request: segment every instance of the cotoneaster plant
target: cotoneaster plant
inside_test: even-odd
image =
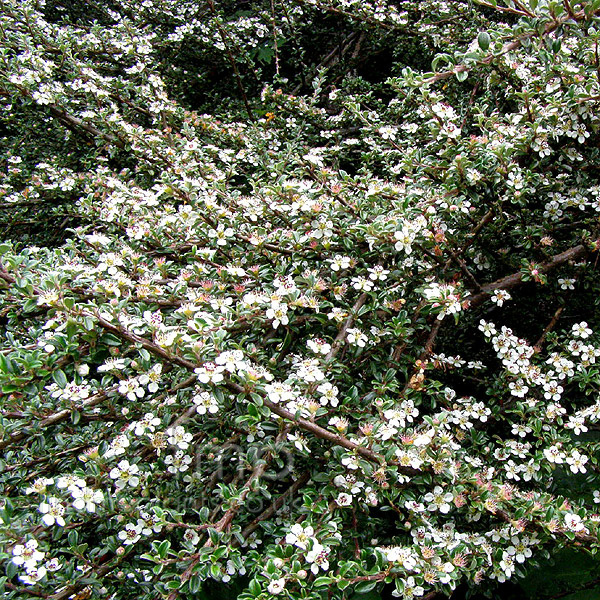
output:
[[[181,3],[181,15],[165,2],[113,2],[102,26],[49,17],[43,3],[5,0],[0,5],[2,112],[52,118],[68,140],[85,140],[95,159],[89,169],[73,170],[59,155],[31,165],[13,144],[2,180],[2,202],[18,204],[64,193],[81,223],[58,248],[8,243],[0,245],[1,308],[0,403],[2,589],[6,598],[174,600],[222,595],[227,585],[238,598],[340,599],[371,591],[406,598],[449,597],[460,583],[482,592],[520,576],[562,547],[598,552],[598,423],[600,419],[597,314],[598,212],[598,32],[600,2],[420,3],[309,2],[252,4],[255,13],[237,15],[228,5]],[[268,37],[275,71],[298,58],[283,41],[327,16],[361,32],[348,42],[358,57],[361,39],[408,40],[419,30],[435,56],[429,73],[406,67],[377,86],[351,72],[340,79],[334,63],[317,63],[298,91],[278,73],[257,72],[262,92],[253,96],[245,85],[255,46]],[[239,103],[218,115],[193,111],[163,74],[171,45],[192,34],[200,37],[197,53],[219,52],[239,90]]]

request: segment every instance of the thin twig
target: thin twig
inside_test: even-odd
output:
[[[227,55],[233,69],[242,98],[248,115],[251,121],[256,121],[255,117],[252,111],[244,88],[236,61],[230,49],[226,33],[219,20],[214,4],[213,0],[208,0],[208,5],[212,13],[220,35],[226,50]]]
[[[562,306],[557,309],[552,318],[550,322],[546,327],[542,333],[540,337],[534,345],[533,348],[536,353],[540,353],[542,345],[547,335],[555,326],[559,319],[561,314],[566,307]]]

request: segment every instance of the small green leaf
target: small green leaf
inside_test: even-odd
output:
[[[456,77],[459,82],[462,82],[466,80],[468,76],[468,70],[462,70],[460,71],[456,71],[455,73]]]
[[[55,371],[54,371],[52,375],[53,380],[56,382],[59,387],[63,388],[67,386],[68,381],[64,372],[60,369],[59,369]]]
[[[18,570],[18,566],[11,561],[6,564],[6,574],[8,578],[9,579],[13,579],[16,574],[17,574]]]
[[[491,38],[487,32],[481,32],[478,34],[477,41],[480,49],[485,52],[488,50],[491,42]]]
[[[201,588],[202,584],[202,579],[197,575],[193,575],[190,579],[188,583],[189,588],[189,592],[194,594],[199,592]]]
[[[165,559],[170,548],[170,542],[169,540],[165,540],[158,546],[157,551],[157,553],[161,559]]]
[[[371,591],[376,587],[377,583],[377,581],[365,581],[355,586],[355,592],[359,594],[363,594],[367,593]]]
[[[253,596],[259,596],[261,592],[261,587],[259,583],[256,579],[253,579],[250,583],[248,588],[250,592]]]

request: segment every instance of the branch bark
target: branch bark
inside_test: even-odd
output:
[[[486,300],[497,290],[511,290],[525,283],[523,279],[523,275],[520,271],[485,285],[481,286],[481,292],[467,296],[464,300],[468,302],[469,308],[477,306]],[[567,250],[555,256],[547,262],[541,264],[538,269],[540,273],[544,274],[570,261],[579,259],[585,257],[589,251],[584,245],[578,245]]]

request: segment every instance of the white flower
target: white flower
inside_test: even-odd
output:
[[[135,464],[131,464],[126,460],[121,460],[116,467],[113,468],[110,472],[110,477],[115,480],[115,485],[118,491],[124,488],[128,485],[131,487],[136,487],[140,484],[140,479],[138,475],[139,471],[139,467]]]
[[[296,368],[297,369],[296,376],[300,381],[311,383],[321,381],[325,378],[324,372],[320,369],[320,365],[318,359],[306,359],[297,363]]]
[[[151,533],[158,533],[162,530],[163,526],[159,517],[155,514],[151,514],[147,512],[141,512],[140,517],[137,521],[137,524],[142,527],[141,533],[144,535],[151,535]]]
[[[93,513],[96,509],[96,505],[104,501],[104,496],[102,490],[95,490],[88,487],[76,488],[71,491],[71,495],[74,500],[73,505],[76,509],[81,510],[85,508],[87,512]]]
[[[369,278],[374,281],[381,280],[381,281],[386,280],[388,275],[389,275],[390,271],[385,269],[381,265],[376,265],[376,266],[368,269],[369,274]]]
[[[329,568],[329,563],[328,556],[330,552],[330,548],[322,545],[318,542],[315,541],[312,546],[311,550],[306,554],[305,558],[306,562],[311,563],[311,570],[316,576],[319,572],[319,568],[326,572]]]
[[[97,267],[97,271],[101,273],[103,272],[107,272],[107,274],[114,276],[120,271],[118,267],[122,267],[124,264],[123,259],[115,253],[108,253],[102,254],[99,258],[99,263]]]
[[[494,292],[491,298],[492,301],[501,307],[504,303],[512,298],[508,291],[499,289]]]
[[[419,597],[423,595],[425,591],[423,587],[416,584],[415,578],[412,576],[408,576],[404,581],[402,593],[404,600],[409,600],[415,597]],[[401,596],[399,591],[395,590],[391,592],[393,596],[397,597]]]
[[[411,548],[394,546],[384,549],[385,554],[388,561],[401,564],[405,570],[413,570],[416,566],[416,561]]]
[[[196,395],[191,399],[196,406],[197,414],[203,415],[207,413],[214,414],[219,411],[219,406],[217,401],[215,397],[211,394],[207,392],[202,392]]]
[[[224,377],[222,373],[225,369],[223,365],[218,365],[213,362],[205,362],[202,366],[195,369],[194,372],[201,383],[219,383],[223,381]]]
[[[521,470],[524,481],[531,481],[535,477],[538,471],[540,471],[541,467],[540,465],[536,463],[534,459],[530,459],[529,462],[523,465],[522,466]]]
[[[19,544],[14,546],[12,550],[12,562],[17,565],[23,565],[26,569],[35,568],[38,562],[44,559],[45,553],[38,550],[38,543],[36,539],[32,539],[27,541],[24,545]]]
[[[289,384],[276,381],[266,385],[265,390],[270,401],[276,404],[280,402],[286,402],[296,400],[297,394]]]
[[[481,319],[478,329],[484,333],[485,337],[492,337],[496,335],[497,331],[493,323],[487,322]]]
[[[156,429],[156,428],[161,422],[161,418],[155,417],[153,413],[146,413],[143,418],[139,421],[131,423],[129,428],[134,430],[134,434],[137,436],[141,436],[147,433],[153,433]]]
[[[285,587],[285,578],[280,578],[270,582],[267,588],[268,592],[274,595],[281,593]]]
[[[97,371],[99,372],[118,371],[122,370],[126,368],[126,363],[125,359],[117,358],[108,358],[103,364],[98,367]]]
[[[430,430],[420,434],[413,440],[413,445],[417,447],[430,445],[435,435],[435,430]]]
[[[526,559],[532,557],[532,551],[528,545],[529,539],[525,537],[521,541],[518,536],[514,536],[510,539],[513,545],[508,547],[506,551],[510,556],[514,556],[515,560],[519,563],[524,563]]]
[[[341,460],[341,464],[347,468],[351,470],[357,470],[359,467],[358,459],[356,456],[352,455],[345,455]]]
[[[453,501],[453,495],[449,492],[444,493],[442,486],[435,486],[433,491],[424,496],[424,500],[430,504],[427,507],[430,512],[439,511],[444,514],[449,512],[451,507],[449,503]]]
[[[313,527],[309,525],[305,527],[298,523],[291,526],[290,532],[286,536],[285,540],[287,544],[294,545],[304,550],[306,550],[308,546],[308,542],[313,539],[314,533]]]
[[[266,314],[266,318],[272,320],[272,325],[275,330],[281,325],[286,325],[289,323],[289,319],[287,315],[288,305],[284,303],[282,303],[267,309]]]
[[[337,387],[328,382],[325,382],[317,387],[317,391],[321,394],[319,401],[322,406],[330,405],[335,408],[339,403],[338,396],[339,391]]]
[[[186,529],[183,536],[184,541],[188,543],[193,546],[196,546],[200,540],[200,537],[198,533],[193,529]]]
[[[105,458],[109,458],[113,456],[118,456],[124,454],[126,450],[125,450],[130,444],[128,437],[125,434],[121,434],[112,440],[110,446],[104,455]]]
[[[516,481],[520,481],[520,475],[519,477],[520,470],[519,466],[511,459],[506,462],[504,466],[505,468],[507,478],[512,479]]]
[[[288,441],[292,442],[296,448],[302,452],[310,453],[310,448],[308,447],[306,439],[301,435],[298,434],[288,433],[287,436]]]
[[[226,227],[222,224],[219,224],[216,230],[212,229],[208,232],[210,238],[216,239],[218,246],[223,246],[227,244],[228,238],[234,237],[234,230],[230,227]]]
[[[183,450],[177,450],[174,455],[170,455],[165,458],[165,462],[168,466],[167,470],[172,473],[183,472],[187,471],[192,461],[192,457],[188,455],[184,454]]]
[[[544,394],[545,399],[557,401],[560,400],[562,393],[565,390],[557,382],[553,380],[549,380],[543,384]]]
[[[532,428],[525,424],[515,423],[511,429],[511,433],[519,437],[523,438],[527,437],[528,434],[532,432]]]
[[[565,453],[561,451],[557,444],[550,447],[551,448],[544,449],[544,455],[549,462],[552,463],[559,464],[563,463],[565,457]]]
[[[75,381],[68,383],[63,389],[56,384],[52,384],[46,388],[51,392],[51,397],[74,402],[86,399],[90,396],[91,390],[88,383],[84,382],[77,384]]]
[[[142,530],[142,525],[138,523],[137,524],[131,523],[127,523],[125,529],[119,532],[118,537],[123,541],[123,545],[131,545],[135,543],[140,539]]]
[[[515,381],[509,383],[510,393],[515,396],[521,398],[525,397],[529,390],[529,387],[525,383],[525,382],[521,377]]]
[[[337,307],[333,307],[327,316],[329,320],[334,320],[339,323],[341,323],[348,315],[348,313]]]
[[[46,503],[41,503],[38,510],[43,514],[42,520],[47,526],[51,526],[55,524],[63,527],[65,523],[63,516],[65,509],[60,500],[60,499],[51,496]]]
[[[189,444],[193,438],[192,434],[186,432],[183,426],[175,426],[177,427],[172,427],[166,430],[166,434],[168,437],[168,442],[182,450],[185,450],[189,448]]]
[[[348,269],[351,265],[352,259],[347,256],[336,255],[333,259],[328,259],[331,264],[331,270],[336,271]]]
[[[79,375],[83,377],[89,375],[90,369],[89,365],[84,363],[85,364],[80,364],[76,366],[76,370]]]
[[[32,585],[43,579],[47,572],[46,568],[43,566],[35,566],[37,567],[28,568],[25,574],[19,575],[19,579],[24,583],[28,585]]]
[[[349,494],[342,492],[340,493],[339,493],[336,499],[336,504],[337,502],[338,506],[343,507],[350,506],[352,503],[352,496]]]
[[[162,374],[162,364],[156,364],[147,372],[139,376],[139,382],[143,385],[147,385],[147,388],[150,393],[155,393],[159,388],[159,384],[161,380]]]
[[[349,344],[354,345],[360,347],[365,347],[368,339],[366,335],[358,328],[348,328],[347,331],[347,340]]]
[[[58,558],[54,558],[49,560],[44,565],[47,570],[51,572],[55,572],[61,569],[63,565],[62,564],[59,560]]]
[[[412,244],[415,238],[415,234],[406,224],[401,230],[395,231],[394,236],[397,241],[396,242],[394,248],[398,251],[403,251],[407,254],[411,254],[412,250]]]
[[[572,330],[573,335],[582,339],[586,339],[592,335],[592,330],[588,326],[587,322],[584,321],[573,325]]]
[[[86,483],[84,479],[78,476],[74,475],[65,475],[60,477],[59,477],[56,484],[58,488],[63,489],[67,489],[71,491],[76,488],[85,487]]]
[[[577,450],[573,450],[570,457],[569,455],[566,459],[566,461],[570,466],[570,470],[574,473],[579,473],[577,472],[585,473],[587,470],[585,466],[589,459],[586,455],[580,454]]]
[[[372,280],[366,278],[361,276],[362,277],[353,277],[351,281],[352,286],[355,290],[367,292],[372,290],[374,286]]]
[[[586,529],[579,515],[572,513],[567,513],[564,517],[565,522],[565,526],[571,531],[580,532]]]
[[[560,278],[559,277],[558,282],[562,290],[574,290],[575,288],[574,283],[575,285],[576,280],[573,278]]]
[[[37,478],[31,486],[24,491],[28,495],[34,493],[43,494],[46,492],[47,486],[54,484],[54,480],[50,478]]]
[[[331,349],[331,345],[321,338],[315,338],[307,341],[307,345],[310,350],[317,354],[327,355]]]
[[[141,398],[145,395],[145,391],[141,385],[137,377],[133,377],[120,381],[118,389],[119,393],[127,397],[131,401]]]
[[[246,363],[244,359],[243,351],[235,349],[237,350],[226,351],[219,354],[215,360],[215,363],[224,367],[224,369],[230,373],[234,373],[237,371],[246,371]]]
[[[450,284],[441,284],[433,282],[427,288],[423,290],[423,296],[430,302],[432,307],[441,309],[437,317],[438,320],[442,320],[447,314],[455,314],[461,311],[462,307],[459,294],[454,286]]]
[[[569,418],[569,422],[565,424],[565,428],[572,429],[575,435],[580,435],[580,434],[588,431],[588,428],[585,423],[585,418],[581,415],[571,415]]]

